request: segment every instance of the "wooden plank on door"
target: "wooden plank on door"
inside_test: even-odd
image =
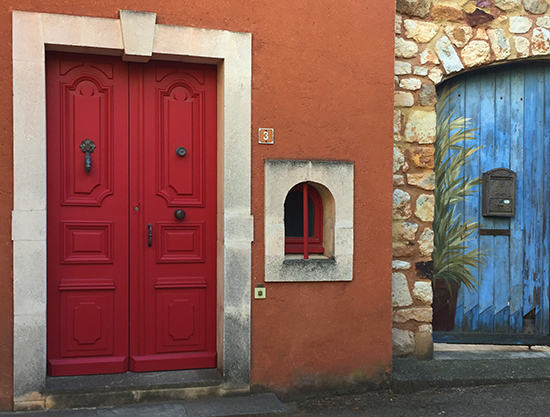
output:
[[[548,144],[550,140],[550,92],[543,91],[543,103],[545,111],[544,119],[545,123],[543,127],[543,142],[544,146],[543,153],[544,158],[543,163],[544,168],[543,173],[543,185],[545,192],[543,196],[544,200],[544,210],[542,210],[543,222],[543,243],[541,261],[542,272],[541,277],[541,326],[540,333],[545,334],[550,333],[550,326],[549,289],[550,265],[549,266],[550,230],[548,207],[548,188],[550,185],[550,174],[549,170],[550,164],[550,155],[547,154],[550,149]],[[544,66],[544,87],[550,84],[550,66]]]
[[[524,207],[520,199],[523,194],[524,187],[523,183],[524,173],[523,161],[524,121],[524,67],[514,67],[511,74],[510,104],[511,108],[510,119],[510,142],[511,146],[510,159],[510,169],[517,173],[516,194],[516,214],[510,223],[510,303],[510,323],[509,328],[511,333],[518,333],[522,331],[523,307],[523,252],[524,238],[523,233]]]
[[[542,67],[537,66],[526,71],[525,84],[525,120],[524,127],[525,131],[524,140],[524,190],[523,201],[525,205],[524,216],[525,221],[524,228],[524,259],[523,263],[524,279],[524,300],[523,315],[527,316],[531,312],[538,314],[540,309],[542,261],[541,245],[543,240],[542,226],[543,194],[542,173],[544,168],[543,143],[544,103],[541,99],[541,93],[544,89],[544,80]],[[537,320],[534,325],[539,328]]]
[[[495,168],[494,163],[497,156],[497,143],[495,133],[495,79],[494,72],[483,72],[482,85],[480,85],[478,90],[480,103],[479,128],[478,137],[484,147],[480,151],[482,157],[480,165],[480,174]],[[494,280],[495,276],[494,263],[492,262],[494,241],[497,238],[493,236],[480,236],[480,249],[490,254],[490,258],[480,275],[479,288],[479,331],[492,332],[494,329]],[[499,228],[498,223],[494,218],[480,218],[480,222],[488,229]]]
[[[474,128],[480,126],[481,100],[481,87],[483,81],[480,74],[476,74],[461,80],[465,86],[463,115],[470,120],[470,127]],[[462,288],[463,293],[464,317],[462,329],[476,330],[478,327],[479,295],[477,291]],[[474,194],[465,200],[463,220],[473,219],[478,222],[480,218],[479,197]],[[481,171],[480,164],[480,152],[477,152],[472,158],[470,163],[465,168],[465,174],[471,178],[479,176]],[[472,240],[467,245],[469,251],[479,247],[479,236],[476,231],[472,236]],[[479,282],[481,277],[478,269],[472,271],[475,279]],[[479,137],[480,132],[476,130],[476,137]],[[470,146],[475,145],[471,141]]]
[[[449,87],[454,89],[452,93],[452,97],[454,100],[452,104],[454,108],[454,117],[460,116],[464,114],[465,86],[463,82],[455,80]],[[462,288],[460,288],[457,299],[457,304],[455,318],[455,329],[461,329],[462,325],[464,309],[464,298]],[[459,205],[459,210],[456,214],[461,213],[464,218],[465,202],[461,202]],[[463,140],[462,145],[468,145]]]
[[[491,252],[488,256],[488,261],[493,264],[494,301],[494,332],[508,332],[509,326],[509,291],[510,287],[509,236],[494,236]],[[495,71],[495,95],[494,99],[495,111],[494,125],[495,129],[495,140],[493,168],[503,167],[510,169],[510,115],[511,108],[510,103],[510,70],[505,68]],[[510,218],[494,218],[492,227],[497,229],[510,230]]]

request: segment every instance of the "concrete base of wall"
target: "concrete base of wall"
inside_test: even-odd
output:
[[[302,378],[294,384],[287,386],[272,386],[252,385],[250,391],[254,394],[268,392],[275,393],[280,400],[284,402],[299,401],[311,397],[339,394],[338,395],[380,390],[390,388],[391,373],[389,366],[386,372],[382,371],[374,375],[368,377],[361,373],[342,376],[329,375],[325,374],[317,374]]]

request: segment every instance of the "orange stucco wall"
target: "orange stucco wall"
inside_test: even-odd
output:
[[[247,32],[253,35],[252,126],[252,213],[255,219],[252,266],[253,286],[263,281],[263,255],[264,159],[306,159],[351,161],[355,163],[355,252],[353,281],[348,283],[267,283],[267,300],[252,300],[252,384],[282,391],[310,382],[335,381],[349,376],[375,379],[391,368],[391,229],[393,84],[394,2],[318,0],[314,1],[278,0],[165,0],[161,1],[143,0],[16,0],[0,6],[0,76],[0,247],[0,384],[0,408],[11,408],[12,362],[12,253],[10,231],[12,194],[11,10],[16,10],[118,18],[120,9],[156,12],[157,23]],[[275,128],[276,145],[258,145],[256,136],[258,127]]]

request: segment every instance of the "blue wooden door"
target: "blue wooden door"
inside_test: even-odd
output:
[[[530,335],[549,335],[549,244],[550,234],[548,216],[550,208],[550,66],[532,63],[493,68],[462,75],[449,81],[449,86],[457,86],[453,93],[456,114],[470,119],[472,127],[478,128],[476,136],[480,149],[471,163],[466,166],[464,174],[474,177],[495,168],[506,168],[517,172],[516,215],[510,218],[483,217],[481,207],[481,188],[463,204],[463,217],[477,219],[483,229],[509,229],[509,235],[481,235],[476,232],[471,246],[478,246],[487,252],[486,264],[474,272],[478,282],[474,291],[461,288],[458,296],[454,332],[471,332],[509,335],[507,341],[531,343]]]

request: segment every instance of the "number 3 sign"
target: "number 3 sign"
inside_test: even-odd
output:
[[[259,143],[262,144],[274,144],[274,129],[270,128],[260,128],[259,131]]]

